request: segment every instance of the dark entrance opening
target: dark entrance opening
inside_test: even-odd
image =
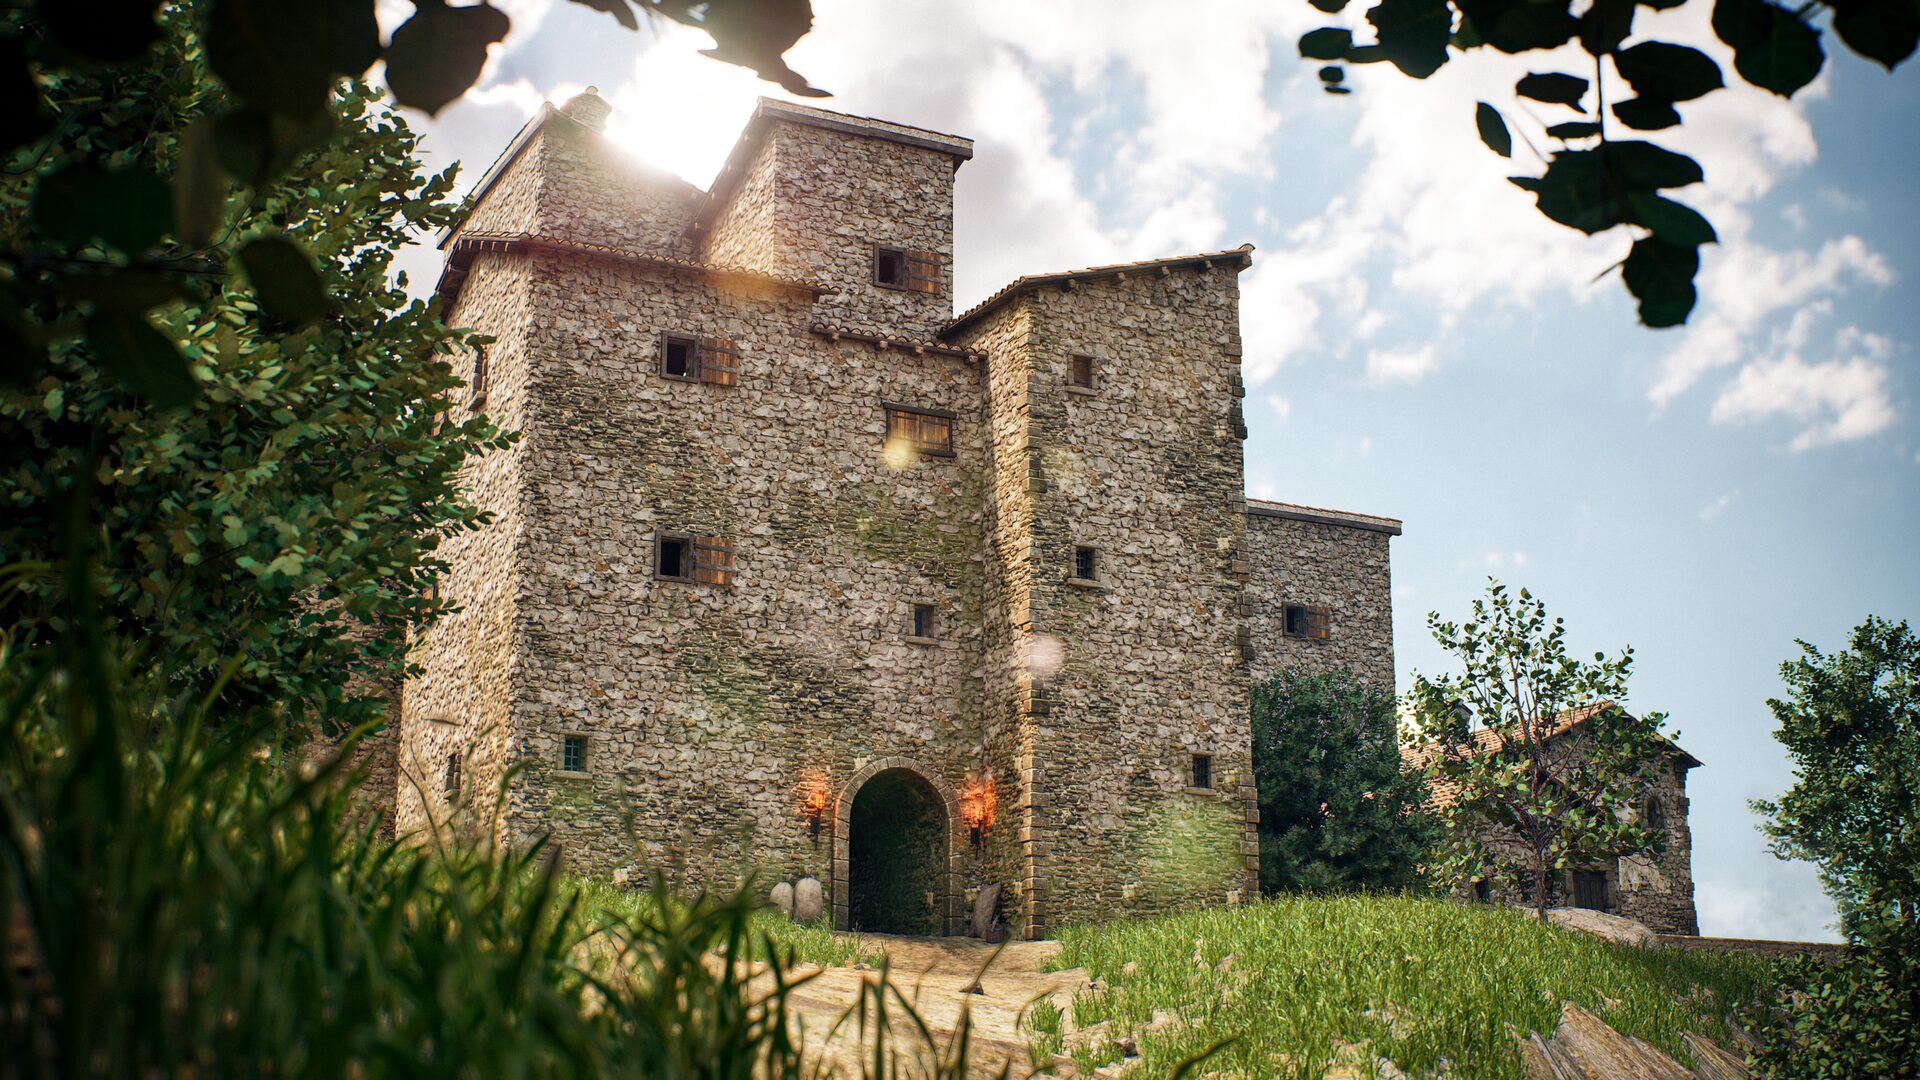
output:
[[[947,821],[941,797],[926,780],[908,769],[889,769],[875,774],[856,793],[849,816],[849,928],[868,932],[922,935],[943,934]]]
[[[1572,874],[1573,898],[1572,906],[1600,911],[1607,911],[1607,879],[1604,871],[1576,871]]]

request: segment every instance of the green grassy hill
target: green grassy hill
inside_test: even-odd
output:
[[[1234,1040],[1197,1071],[1205,1075],[1320,1078],[1336,1058],[1372,1061],[1377,1054],[1414,1076],[1447,1068],[1453,1077],[1522,1077],[1516,1041],[1532,1030],[1551,1035],[1564,1000],[1589,1008],[1618,1030],[1658,1045],[1684,1064],[1690,1061],[1680,1036],[1689,1030],[1727,1044],[1726,1016],[1734,1007],[1758,998],[1770,972],[1769,962],[1746,957],[1614,946],[1538,923],[1517,911],[1406,897],[1290,897],[1239,907],[1070,929],[1062,935],[1061,968],[1083,967],[1100,982],[1075,997],[1066,1046],[1086,1068],[1119,1058],[1110,1041],[1078,1047],[1070,1032],[1105,1021],[1109,1035],[1134,1032],[1145,1076],[1164,1076],[1180,1061],[1226,1039]]]

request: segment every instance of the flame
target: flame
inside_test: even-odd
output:
[[[828,805],[830,796],[827,781],[824,775],[817,773],[811,773],[803,779],[800,789],[800,799],[803,812],[809,817],[818,817],[823,815]]]
[[[963,820],[970,829],[983,829],[992,825],[997,812],[997,797],[992,781],[988,779],[968,780],[963,789],[960,801]]]

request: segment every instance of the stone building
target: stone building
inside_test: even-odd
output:
[[[608,106],[590,92],[532,119],[479,183],[471,215],[447,237],[440,294],[449,322],[494,336],[482,353],[461,358],[472,402],[522,438],[469,467],[470,494],[494,519],[445,543],[447,594],[461,610],[422,633],[403,701],[401,830],[465,821],[509,842],[546,832],[572,865],[595,872],[667,873],[688,886],[819,878],[837,925],[907,932],[958,932],[979,889],[997,884],[1013,932],[1039,937],[1065,922],[1250,896],[1258,879],[1248,713],[1248,680],[1281,665],[1347,663],[1392,687],[1387,545],[1397,521],[1245,499],[1237,278],[1251,247],[1018,279],[956,318],[951,279],[953,176],[973,152],[969,139],[763,99],[710,191],[624,159],[600,135]]]
[[[1691,843],[1686,786],[1688,772],[1702,763],[1676,744],[1663,740],[1662,756],[1653,784],[1640,803],[1638,813],[1664,837],[1662,851],[1629,855],[1555,875],[1548,883],[1549,905],[1591,909],[1626,916],[1664,934],[1698,935],[1691,865]],[[1547,739],[1552,744],[1571,743],[1578,754],[1585,721],[1613,703],[1605,702],[1560,713],[1552,722]],[[1455,892],[1461,899],[1531,904],[1530,886],[1517,891],[1493,887],[1486,881],[1461,881]],[[1494,836],[1491,846],[1507,848],[1515,863],[1524,864],[1527,850],[1517,841]],[[1443,806],[1451,801],[1456,792],[1435,784],[1431,797]],[[1424,768],[1430,760],[1422,751],[1403,751],[1409,764]],[[1476,746],[1493,746],[1492,736],[1483,729],[1477,733]]]

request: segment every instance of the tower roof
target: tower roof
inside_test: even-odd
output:
[[[948,335],[956,333],[1015,296],[1049,286],[1070,289],[1080,282],[1112,278],[1123,278],[1132,273],[1167,273],[1180,268],[1208,269],[1217,264],[1229,266],[1237,271],[1250,265],[1253,245],[1249,243],[1230,250],[1093,267],[1076,270],[1020,277],[948,323],[944,331]]]

